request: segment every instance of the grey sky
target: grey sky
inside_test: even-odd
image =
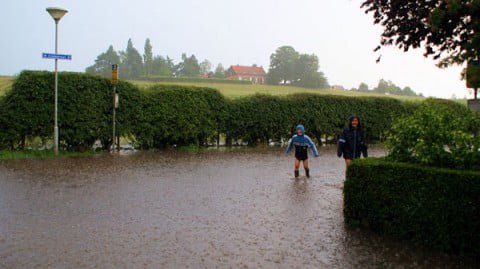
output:
[[[405,53],[394,48],[382,49],[382,62],[375,64],[378,54],[372,52],[378,43],[381,28],[373,25],[372,19],[359,8],[361,1],[337,0],[247,0],[240,1],[222,0],[205,0],[201,1],[187,0],[162,1],[144,0],[84,0],[80,1],[22,0],[3,0],[0,11],[1,30],[3,38],[0,44],[0,74],[7,75],[16,74],[24,69],[52,69],[53,62],[41,59],[41,52],[54,52],[54,23],[44,8],[50,6],[60,6],[70,11],[60,23],[60,52],[73,54],[73,62],[61,62],[61,70],[82,71],[93,62],[96,56],[107,49],[111,43],[117,51],[125,49],[128,38],[132,38],[136,48],[142,53],[144,42],[147,37],[151,39],[155,54],[167,55],[177,61],[182,53],[194,54],[201,60],[208,59],[215,64],[220,62],[227,66],[233,64],[258,64],[268,68],[270,54],[279,46],[290,45],[300,52],[314,53],[319,56],[321,68],[332,84],[339,84],[349,88],[358,86],[360,82],[365,82],[371,86],[375,86],[380,78],[388,79],[400,86],[408,86],[428,96],[450,97],[453,93],[460,97],[468,94],[464,81],[460,80],[460,66],[444,70],[436,68],[434,60],[424,58],[421,50]]]

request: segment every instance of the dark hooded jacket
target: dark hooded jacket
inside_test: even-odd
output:
[[[349,126],[344,129],[339,140],[337,153],[338,157],[342,156],[346,159],[353,159],[360,158],[362,154],[364,157],[368,157],[368,149],[367,144],[365,140],[365,135],[362,124],[360,118],[355,116],[351,116],[349,120]],[[359,123],[356,129],[352,127],[352,122],[354,118],[358,118]]]

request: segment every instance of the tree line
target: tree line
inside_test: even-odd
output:
[[[176,64],[169,56],[153,55],[153,48],[150,39],[146,39],[144,47],[143,55],[135,48],[131,39],[128,39],[126,50],[117,52],[111,44],[107,51],[98,55],[93,65],[86,68],[86,73],[106,77],[111,76],[111,64],[118,64],[121,71],[121,77],[124,79],[140,79],[146,77],[156,76],[173,77],[199,77],[200,75],[207,74],[211,77],[221,78],[225,78],[225,70],[222,64],[218,64],[214,71],[212,71],[212,63],[206,59],[200,63],[194,54],[188,56],[185,52],[181,57],[181,61]]]
[[[195,55],[182,54],[180,62],[176,63],[168,56],[154,55],[151,41],[147,38],[145,42],[143,55],[135,48],[131,39],[128,40],[126,49],[122,51],[116,51],[112,45],[104,52],[97,56],[94,64],[86,68],[86,73],[106,77],[111,76],[111,64],[119,64],[121,72],[121,77],[125,79],[138,79],[155,76],[170,77],[192,77],[225,78],[227,73],[223,65],[220,62],[214,69],[211,62],[206,59],[200,63]],[[284,46],[277,49],[270,57],[271,61],[267,76],[267,83],[277,85],[288,85],[311,88],[329,88],[328,81],[324,74],[319,71],[319,60],[317,56],[313,54],[303,54],[296,51],[293,47],[288,46]]]
[[[168,56],[154,55],[151,41],[147,38],[144,45],[143,55],[135,48],[131,39],[128,40],[126,49],[122,51],[116,51],[112,45],[104,52],[97,56],[94,64],[86,69],[86,73],[106,77],[111,77],[111,64],[119,64],[122,79],[147,79],[156,77],[169,78],[167,77],[184,78],[212,78],[223,79],[227,77],[228,73],[220,62],[214,69],[213,63],[206,59],[200,62],[194,54],[190,55],[183,53],[179,62],[175,63],[173,59]],[[329,88],[330,86],[324,73],[319,70],[320,62],[317,55],[298,52],[292,46],[281,46],[270,57],[270,64],[266,77],[266,83],[273,85],[286,85],[309,88]],[[400,88],[393,83],[393,82],[381,79],[377,87],[370,90],[364,82],[356,89],[351,89],[358,91],[385,94],[416,96],[416,94],[410,87]]]
[[[370,89],[368,85],[369,84],[367,84],[363,82],[357,87],[359,88],[352,88],[351,91],[366,92],[382,94],[400,95],[407,96],[424,96],[421,94],[417,94],[411,87],[407,86],[403,88],[400,87],[395,84],[391,81],[390,80],[380,79],[376,87]]]

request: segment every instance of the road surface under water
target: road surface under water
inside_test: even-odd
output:
[[[211,150],[200,152],[142,152],[86,158],[71,158],[39,160],[17,160],[0,162],[0,267],[11,268],[428,268],[457,268],[474,267],[473,262],[416,247],[408,243],[380,237],[367,231],[351,230],[344,226],[342,208],[342,189],[344,177],[344,162],[336,157],[333,147],[320,148],[321,159],[311,159],[312,179],[292,180],[293,157],[286,157],[280,149],[259,149]],[[383,149],[372,149],[371,155],[383,155]]]

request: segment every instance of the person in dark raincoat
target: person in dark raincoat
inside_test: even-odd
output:
[[[365,139],[365,135],[361,121],[359,117],[354,115],[349,118],[349,123],[347,127],[343,131],[339,139],[337,155],[339,158],[343,156],[345,163],[347,167],[353,159],[360,158],[362,154],[365,158],[368,157],[368,147]]]

